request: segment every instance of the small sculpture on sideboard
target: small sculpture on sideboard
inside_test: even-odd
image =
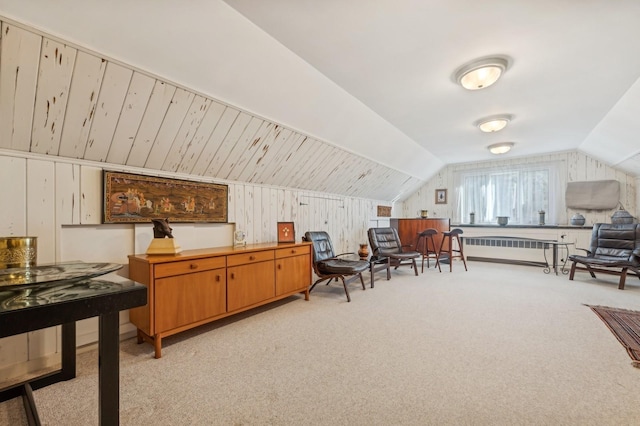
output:
[[[234,246],[246,246],[246,234],[244,231],[240,230],[236,230],[234,233]]]
[[[180,246],[176,242],[172,234],[172,229],[169,225],[169,219],[152,219],[154,237],[149,246],[145,254],[176,254],[182,251]]]
[[[153,226],[154,238],[173,238],[172,229],[169,225],[169,219],[168,218],[164,219],[152,219]]]

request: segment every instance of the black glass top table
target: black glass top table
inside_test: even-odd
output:
[[[63,263],[48,264],[22,268],[13,268],[0,270],[0,290],[4,287],[28,287],[36,284],[40,284],[39,288],[43,288],[45,284],[50,285],[56,285],[61,282],[70,282],[100,276],[121,269],[123,265],[112,263],[63,262]]]
[[[101,425],[119,425],[119,311],[147,304],[147,287],[130,280],[114,281],[89,277],[94,277],[119,269],[120,265],[108,264],[79,264],[75,262],[73,267],[64,267],[57,279],[55,274],[43,273],[43,268],[51,268],[52,264],[34,269],[35,274],[28,274],[27,268],[19,268],[0,270],[0,283],[6,282],[0,285],[0,338],[58,325],[62,326],[62,364],[59,370],[0,390],[0,402],[22,395],[29,424],[40,424],[31,389],[37,389],[60,381],[74,378],[76,371],[76,321],[92,317],[99,316],[99,420]],[[15,285],[5,284],[12,273]]]

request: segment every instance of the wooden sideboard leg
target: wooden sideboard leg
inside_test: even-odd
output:
[[[142,331],[139,329],[137,329],[137,344],[140,344],[144,342],[144,337],[143,339]]]
[[[305,300],[308,301],[309,301],[310,297],[310,291],[308,287],[307,288],[304,293],[305,295]]]
[[[157,359],[161,358],[161,342],[162,340],[160,336],[158,335],[157,335],[153,337],[153,338],[155,353],[155,358]]]

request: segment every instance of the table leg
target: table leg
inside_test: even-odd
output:
[[[112,425],[119,425],[119,312],[114,312],[100,315],[99,320],[99,423],[101,426]]]
[[[40,426],[41,422],[36,408],[34,399],[33,398],[32,389],[29,383],[25,383],[23,389],[23,403],[25,410],[25,412],[29,426]]]
[[[558,246],[557,244],[553,244],[553,269],[555,273],[555,275],[558,275],[557,266],[558,250]]]
[[[569,270],[565,268],[568,260],[569,254],[568,244],[563,244],[563,248],[565,251],[564,255],[564,259],[560,259],[562,262],[563,260],[563,265],[561,266],[560,271],[565,275],[569,273]]]
[[[41,425],[33,396],[32,391],[49,385],[55,383],[72,379],[76,377],[76,322],[61,324],[61,369],[18,384],[0,392],[0,401],[4,401],[15,397],[22,396],[26,416],[29,425]]]
[[[76,323],[74,322],[62,324],[61,329],[61,380],[69,380],[76,377]]]
[[[551,267],[548,262],[547,255],[547,250],[549,245],[548,243],[544,243],[543,246],[543,254],[546,267],[542,269],[545,274],[549,274],[551,271]]]

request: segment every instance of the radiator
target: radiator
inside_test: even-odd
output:
[[[515,248],[538,249],[545,249],[545,243],[541,241],[534,241],[526,239],[518,239],[510,237],[469,237],[464,240],[465,247],[468,246],[503,247]]]
[[[547,243],[533,239],[527,238],[492,236],[485,237],[467,237],[463,238],[463,246],[465,257],[469,260],[484,261],[541,266],[545,266],[552,261],[552,252],[553,248]],[[559,253],[561,264],[568,254],[560,252]]]

